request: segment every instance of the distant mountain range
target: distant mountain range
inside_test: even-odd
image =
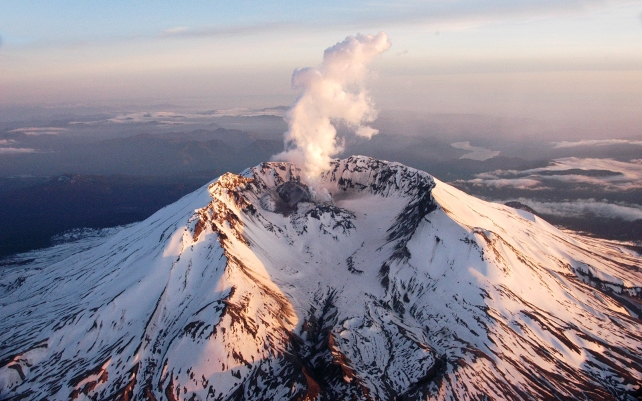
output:
[[[0,170],[3,176],[22,175],[47,176],[63,174],[97,174],[104,175],[121,174],[145,176],[168,176],[208,170],[239,170],[247,166],[269,158],[283,148],[281,140],[268,139],[241,131],[219,128],[215,130],[200,130],[184,133],[152,134],[140,134],[133,136],[90,142],[65,138],[50,138],[51,135],[30,136],[19,133],[4,136],[21,145],[36,150],[32,154],[4,155],[0,160]]]

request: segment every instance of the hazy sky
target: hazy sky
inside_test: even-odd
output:
[[[476,113],[512,117],[542,118],[552,121],[582,121],[614,129],[642,133],[642,1],[605,1],[522,0],[362,1],[289,2],[273,0],[252,1],[108,1],[0,1],[0,105],[48,104],[61,105],[105,105],[169,103],[207,108],[258,107],[292,104],[298,93],[289,85],[294,68],[319,65],[324,49],[353,34],[387,32],[393,46],[372,65],[376,73],[369,85],[378,106],[441,113]]]

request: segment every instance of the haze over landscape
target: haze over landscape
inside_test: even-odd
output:
[[[541,398],[634,400],[642,398],[642,337],[642,112],[642,1],[561,1],[464,2],[328,2],[320,5],[280,2],[98,3],[59,1],[5,1],[0,7],[0,304],[7,314],[0,326],[0,400],[27,399],[317,399],[516,399]]]
[[[274,2],[192,2],[178,5],[167,2],[149,4],[122,2],[104,4],[57,1],[4,1],[0,24],[2,75],[0,85],[3,114],[22,111],[19,106],[40,106],[71,112],[168,104],[201,109],[260,108],[291,104],[298,94],[290,89],[291,72],[296,67],[317,65],[319,52],[349,34],[385,31],[394,41],[394,47],[373,64],[379,76],[369,85],[379,107],[434,113],[481,114],[507,118],[534,119],[554,131],[547,134],[589,138],[606,138],[638,135],[641,121],[638,104],[642,103],[640,35],[642,30],[640,1],[523,1],[506,3],[497,1],[413,2],[325,2],[323,6],[304,3]]]

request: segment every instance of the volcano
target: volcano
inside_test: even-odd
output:
[[[355,156],[337,161],[313,182],[306,182],[295,164],[266,162],[236,175],[229,173],[157,212],[145,221],[14,258],[0,269],[0,399],[5,400],[514,400],[531,399],[634,400],[642,398],[642,256],[622,245],[561,231],[531,213],[474,198],[422,172],[397,163]]]

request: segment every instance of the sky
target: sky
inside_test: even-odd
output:
[[[290,85],[295,68],[319,66],[324,50],[351,35],[386,32],[393,46],[372,64],[368,85],[377,107],[430,113],[479,114],[518,119],[539,119],[561,127],[586,127],[588,137],[642,136],[642,1],[592,0],[521,0],[361,1],[289,2],[274,0],[252,1],[102,1],[0,1],[0,108],[37,105],[58,106],[119,106],[151,104],[173,104],[200,108],[267,107],[292,104],[300,93]]]

